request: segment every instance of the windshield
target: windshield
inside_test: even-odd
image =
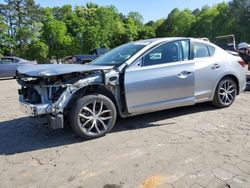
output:
[[[114,66],[118,66],[125,62],[126,61],[136,53],[140,50],[146,46],[146,44],[140,43],[129,43],[124,45],[123,45],[116,48],[107,53],[102,56],[91,62],[92,65],[101,65]]]

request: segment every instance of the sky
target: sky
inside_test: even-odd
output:
[[[228,2],[228,0],[35,0],[35,2],[39,4],[43,7],[48,7],[61,6],[65,4],[70,4],[74,7],[76,5],[84,5],[88,2],[93,2],[99,5],[114,5],[119,11],[120,12],[124,14],[127,14],[131,11],[135,11],[140,13],[143,17],[144,18],[144,22],[147,22],[151,20],[156,20],[162,18],[166,18],[169,13],[170,13],[172,9],[176,8],[183,9],[188,8],[193,10],[197,8],[201,8],[206,5],[207,5],[211,6],[224,1]],[[4,0],[0,0],[0,4],[4,2]]]

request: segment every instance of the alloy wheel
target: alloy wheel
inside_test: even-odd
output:
[[[109,107],[104,101],[100,100],[94,100],[84,105],[80,111],[78,121],[79,121],[81,130],[86,134],[92,136],[96,136],[101,134],[107,130],[112,124],[112,119],[113,121],[112,115],[112,111]]]
[[[235,99],[236,93],[236,85],[230,80],[225,80],[221,85],[221,87],[219,89],[219,98],[221,102],[225,105],[229,105],[232,104]]]

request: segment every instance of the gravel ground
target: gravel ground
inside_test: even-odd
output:
[[[217,109],[208,104],[201,104],[194,106],[174,109],[140,116],[118,121],[113,132],[100,139],[88,141],[82,141],[69,130],[51,130],[36,122],[31,122],[18,108],[17,90],[18,86],[14,80],[0,80],[0,182],[0,188],[18,187],[29,188],[65,187],[86,188],[165,188],[172,187],[179,188],[188,187],[197,188],[201,187],[226,188],[250,187],[250,92],[245,92],[239,96],[232,107],[225,109]]]

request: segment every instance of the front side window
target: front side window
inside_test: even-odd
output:
[[[194,58],[203,58],[211,56],[209,54],[209,53],[207,45],[202,43],[195,43],[193,44],[194,50]]]
[[[148,66],[162,64],[170,63],[175,62],[188,60],[189,58],[189,40],[186,40],[182,41],[177,41],[165,43],[151,51],[146,55],[143,58],[143,66]]]

